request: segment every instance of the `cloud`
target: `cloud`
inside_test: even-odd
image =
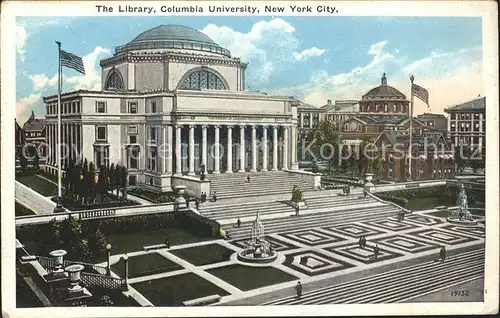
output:
[[[21,60],[19,61],[24,61],[25,53],[25,48],[27,37],[27,33],[25,27],[20,25],[16,25],[16,49],[17,57]]]
[[[307,60],[308,58],[312,57],[319,56],[323,55],[326,51],[327,50],[316,48],[318,47],[311,47],[313,48],[306,49],[301,52],[293,52],[293,54],[296,60],[301,61]]]
[[[16,118],[19,124],[22,126],[26,121],[29,117],[33,108],[33,106],[42,101],[42,97],[41,94],[32,94],[30,95],[22,98],[16,101]]]
[[[218,26],[214,24],[209,24],[199,31],[207,35],[221,46],[230,50],[233,56],[241,58],[242,61],[247,62],[251,65],[247,74],[247,84],[251,87],[262,87],[269,82],[270,76],[292,64],[298,60],[297,54],[305,54],[300,56],[300,59],[305,59],[310,56],[324,54],[318,54],[319,49],[313,48],[299,52],[299,41],[294,34],[295,29],[291,24],[280,18],[276,18],[268,21],[260,21],[254,24],[249,32],[245,33],[234,30],[226,26]]]
[[[318,106],[326,104],[326,99],[358,99],[372,88],[380,85],[380,79],[383,73],[387,71],[388,84],[398,89],[409,98],[409,75],[414,74],[416,78],[415,82],[429,90],[432,112],[443,112],[445,107],[454,104],[469,100],[483,93],[482,72],[482,51],[481,47],[464,48],[457,51],[435,51],[419,59],[409,60],[407,56],[398,56],[405,54],[402,50],[390,50],[386,40],[372,44],[367,51],[367,55],[371,57],[364,65],[360,65],[347,72],[335,74],[331,74],[324,70],[312,74],[308,82],[277,90],[272,93],[287,95],[293,95],[307,103]],[[425,104],[415,98],[415,115],[430,111]],[[397,58],[389,51],[399,53]]]

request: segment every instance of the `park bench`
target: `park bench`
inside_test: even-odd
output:
[[[220,301],[221,297],[221,296],[217,294],[213,294],[208,296],[195,299],[187,301],[184,301],[183,304],[185,306],[201,306],[216,303]]]
[[[165,245],[167,244],[156,244],[158,245],[144,246],[144,250],[147,251],[156,250],[168,247]]]

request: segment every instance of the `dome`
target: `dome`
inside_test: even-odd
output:
[[[405,95],[395,88],[391,86],[387,85],[387,79],[385,73],[384,74],[381,80],[381,85],[372,89],[361,98],[364,99],[381,99],[385,98],[394,99],[394,98],[399,99],[405,99],[406,97]]]
[[[230,56],[230,52],[217,44],[205,34],[195,29],[180,25],[161,25],[141,33],[131,41],[125,45],[116,48],[116,54],[129,51],[169,49],[175,49],[201,51]]]

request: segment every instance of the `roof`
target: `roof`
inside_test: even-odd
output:
[[[227,55],[231,55],[228,50],[222,48],[206,35],[196,29],[180,25],[161,25],[143,32],[136,37],[131,41],[125,45],[116,48],[116,53],[118,53],[135,50],[160,49],[176,49],[205,51]]]
[[[446,119],[446,116],[442,114],[429,113],[425,113],[423,114],[417,115],[417,118],[421,119],[426,118],[442,118]]]
[[[479,97],[472,100],[459,104],[447,107],[444,112],[463,111],[478,111],[485,110],[486,106],[486,97]]]
[[[405,95],[395,88],[391,86],[387,85],[387,81],[386,74],[384,73],[382,78],[381,79],[381,85],[376,87],[372,89],[362,96],[362,99],[383,98],[391,98],[398,97],[398,99],[405,99],[406,97]]]
[[[319,111],[319,108],[316,107],[309,104],[307,104],[301,101],[299,101],[299,105],[297,107],[298,109],[303,110],[307,109],[312,110]]]
[[[403,144],[404,143],[409,142],[409,132],[405,130],[405,131],[384,130],[381,134],[377,139],[379,139],[381,135],[385,135],[388,141],[393,145],[397,143]],[[445,143],[446,141],[442,133],[432,132],[434,133],[428,133],[420,135],[415,135],[415,133],[412,137],[412,143],[424,144],[425,143],[430,144],[437,143],[438,140],[442,138]]]
[[[45,119],[43,118],[33,118],[33,120],[30,116],[30,118],[23,126],[23,130],[26,131],[42,131],[45,126]]]
[[[368,124],[395,124],[393,125],[399,124],[404,121],[408,117],[406,116],[383,116],[371,115],[373,116],[367,115],[361,115],[359,116],[355,116],[355,118],[357,118],[362,121],[367,123]]]

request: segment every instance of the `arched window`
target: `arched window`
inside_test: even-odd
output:
[[[106,80],[105,90],[124,90],[124,84],[123,79],[121,75],[118,71],[114,70],[112,70],[110,75],[108,77],[107,82]]]
[[[226,90],[228,89],[225,83],[218,75],[211,71],[207,70],[199,70],[191,73],[183,79],[178,88],[178,89],[191,90],[200,90],[204,89],[221,90]]]

